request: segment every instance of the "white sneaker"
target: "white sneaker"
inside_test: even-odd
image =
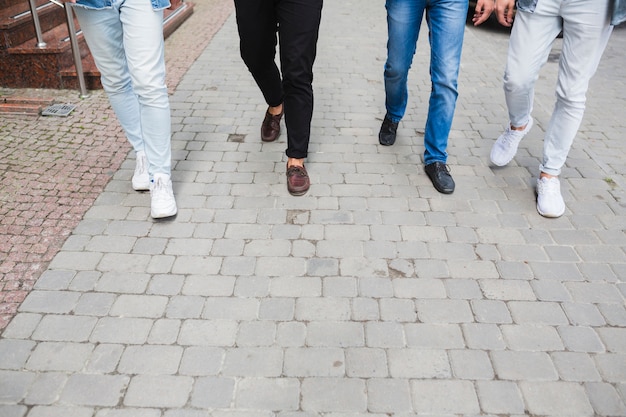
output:
[[[148,170],[148,165],[146,157],[144,152],[137,152],[136,157],[136,164],[134,174],[132,178],[132,186],[134,190],[141,191],[150,190],[150,180]]]
[[[560,180],[556,177],[544,177],[537,180],[537,210],[539,214],[545,217],[554,218],[562,216],[565,211],[565,204],[560,192]]]
[[[531,116],[526,126],[523,130],[512,130],[509,124],[503,133],[498,137],[491,150],[490,158],[493,164],[500,166],[505,166],[513,159],[517,151],[521,139],[529,132],[533,125],[533,120]]]
[[[172,185],[169,175],[163,174],[155,174],[150,188],[151,196],[151,216],[154,218],[161,218],[173,216],[177,213],[177,207],[173,192]]]

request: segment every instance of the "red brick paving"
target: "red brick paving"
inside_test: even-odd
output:
[[[88,99],[80,100],[76,91],[62,90],[12,90],[0,89],[0,96],[52,98],[61,103],[71,103],[77,106],[69,117],[52,117],[0,115],[0,330],[5,328],[36,281],[125,159],[130,148],[102,91],[94,91]],[[194,0],[194,14],[166,40],[167,83],[172,93],[190,66],[201,53],[232,11],[232,0]]]

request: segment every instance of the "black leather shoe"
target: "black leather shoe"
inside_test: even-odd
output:
[[[453,179],[450,174],[450,170],[448,166],[444,163],[440,162],[435,162],[430,164],[429,164],[424,167],[426,173],[432,182],[435,189],[441,193],[450,194],[454,192],[455,187],[455,183]]]
[[[386,146],[390,146],[394,144],[396,139],[396,134],[398,123],[391,121],[386,115],[380,128],[379,137],[379,144]]]

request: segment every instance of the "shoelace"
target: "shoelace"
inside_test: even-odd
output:
[[[559,192],[559,183],[553,179],[541,179],[538,183],[538,194],[558,194]]]

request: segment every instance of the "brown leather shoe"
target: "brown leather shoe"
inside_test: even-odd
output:
[[[298,166],[294,165],[287,168],[287,188],[290,194],[296,196],[300,196],[306,193],[310,186],[310,180],[307,172],[304,166]]]
[[[278,137],[280,133],[280,122],[283,115],[284,111],[277,115],[270,114],[268,109],[265,116],[264,120],[261,126],[261,137],[262,141],[266,142],[270,142],[275,141]]]

